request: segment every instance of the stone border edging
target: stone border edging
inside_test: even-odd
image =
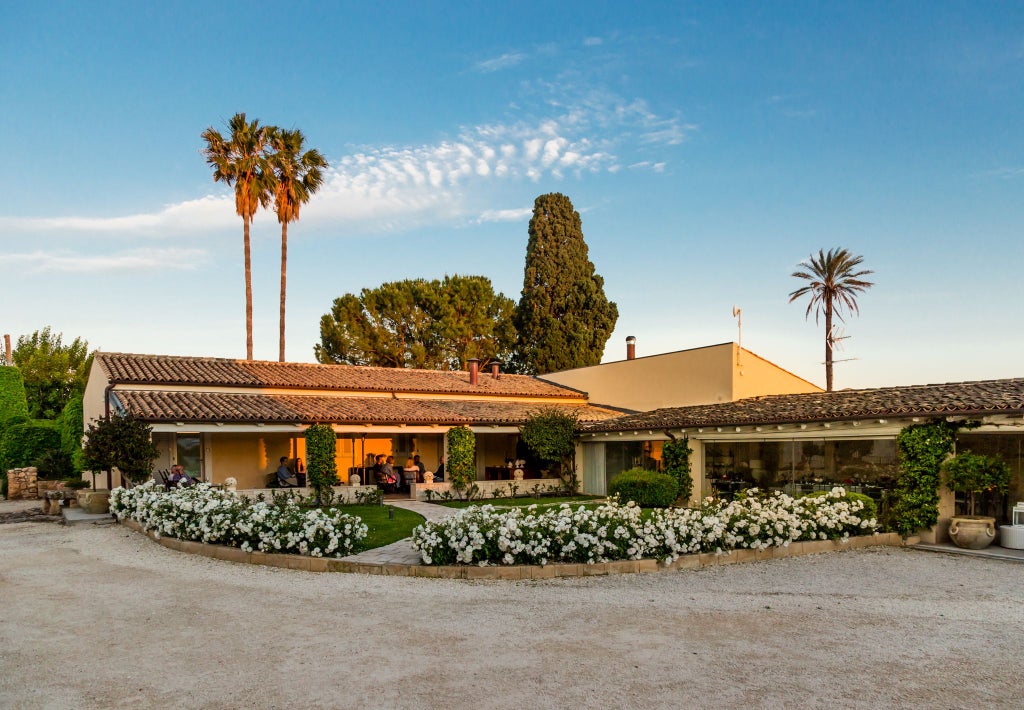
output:
[[[593,564],[579,563],[553,563],[545,566],[533,565],[503,566],[441,566],[361,563],[331,558],[322,558],[280,553],[246,552],[238,548],[156,536],[153,532],[148,532],[136,521],[128,519],[119,522],[131,530],[142,533],[168,549],[226,561],[315,572],[333,572],[396,576],[455,579],[512,580],[597,576],[690,569],[783,558],[876,546],[905,546],[899,533],[883,533],[849,538],[846,543],[836,540],[793,542],[787,547],[770,547],[764,550],[738,549],[728,553],[696,553],[682,556],[672,563],[664,564],[654,559],[613,561]]]

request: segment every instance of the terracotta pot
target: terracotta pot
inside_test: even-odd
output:
[[[995,537],[995,518],[986,516],[954,516],[951,520],[949,531],[950,538],[957,546],[967,549],[984,549],[992,543]]]

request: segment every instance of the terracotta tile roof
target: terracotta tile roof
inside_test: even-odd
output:
[[[390,423],[455,425],[462,424],[518,424],[524,422],[540,405],[531,402],[363,397],[318,396],[311,394],[286,394],[184,392],[116,389],[113,394],[122,405],[140,419],[152,422],[217,423],[287,423],[386,424]],[[564,403],[548,405],[578,411],[581,421],[592,421],[617,416],[622,412],[593,406]]]
[[[643,430],[705,426],[728,426],[752,424],[778,424],[892,417],[967,415],[1024,412],[1024,378],[841,391],[756,397],[725,403],[661,409],[593,423],[583,427],[587,431],[610,431]]]
[[[585,397],[584,393],[530,376],[503,373],[496,381],[489,373],[481,372],[477,386],[469,384],[469,372],[300,363],[288,363],[196,357],[146,355],[101,352],[94,356],[113,383],[132,385],[183,385],[345,391],[429,393],[543,397],[579,399]]]

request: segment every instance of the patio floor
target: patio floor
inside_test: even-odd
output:
[[[951,543],[942,543],[930,544],[920,543],[911,547],[915,549],[936,552],[1019,562],[1024,562],[1024,550],[1006,548],[994,545],[982,550],[973,550],[961,548]]]

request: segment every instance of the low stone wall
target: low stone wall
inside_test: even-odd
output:
[[[160,537],[145,531],[139,523],[125,519],[121,524],[135,531],[143,533],[166,548],[225,561],[315,572],[331,572],[455,579],[516,580],[610,575],[632,573],[643,573],[700,568],[878,546],[904,546],[904,541],[897,532],[850,538],[846,542],[834,541],[795,542],[788,546],[763,550],[737,550],[724,554],[706,553],[686,555],[669,564],[664,564],[655,560],[627,560],[592,564],[560,563],[546,565],[496,566],[440,566],[362,563],[332,558],[320,558],[289,554],[246,552],[238,548]]]
[[[23,499],[26,500],[33,500],[38,499],[39,495],[38,488],[37,471],[36,467],[26,467],[7,470],[8,488],[7,496],[9,500]]]
[[[292,488],[238,489],[237,494],[253,499],[262,494],[269,498],[273,495],[285,492],[292,492],[305,497],[312,494],[313,490],[307,486],[302,488]],[[336,501],[347,503],[358,503],[357,493],[362,492],[364,494],[378,490],[376,486],[332,486]]]
[[[513,485],[517,486],[516,493],[520,496],[531,493],[537,485],[542,492],[557,491],[563,487],[562,479],[554,478],[552,479],[526,479],[522,481],[474,481],[480,492],[480,497],[483,502],[492,497],[495,490],[499,490],[508,493]],[[441,495],[445,492],[452,492],[451,483],[447,482],[426,484],[418,483],[411,486],[411,499],[427,501],[427,491],[433,491],[435,497]]]

